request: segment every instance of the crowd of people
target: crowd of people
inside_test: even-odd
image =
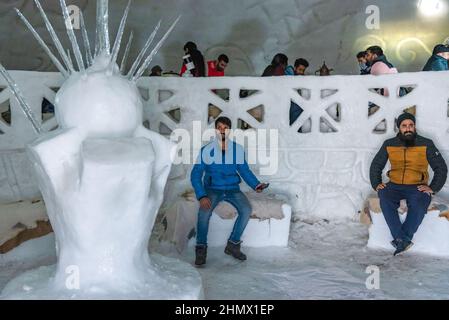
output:
[[[171,72],[163,73],[162,68],[158,65],[154,66],[151,70],[150,76],[175,75],[183,77],[220,77],[225,75],[225,70],[229,63],[229,57],[225,54],[220,54],[216,59],[205,62],[203,55],[194,42],[189,41],[184,46],[184,53],[181,70],[177,73]],[[303,58],[297,58],[293,66],[288,64],[288,59],[285,54],[279,53],[274,56],[270,65],[263,72],[262,76],[272,76],[295,75],[305,75],[305,72],[309,64],[307,60]]]
[[[392,63],[388,61],[386,56],[380,46],[370,46],[364,51],[357,53],[356,57],[359,64],[361,75],[368,75],[366,74],[376,75],[398,73],[398,70],[394,67]],[[432,54],[421,71],[445,71],[449,70],[448,59],[449,61],[449,46],[442,44],[437,44],[434,48]]]
[[[229,62],[228,56],[224,54],[220,54],[216,59],[205,62],[203,55],[194,42],[189,41],[184,46],[184,54],[181,69],[179,73],[168,72],[167,75],[175,75],[183,77],[220,77],[225,75],[225,70]],[[163,76],[162,69],[158,64],[151,69],[150,76]]]
[[[203,55],[194,42],[190,41],[184,45],[184,53],[181,70],[177,73],[173,72],[164,73],[170,75],[176,75],[184,77],[219,77],[225,75],[225,70],[229,63],[229,57],[225,54],[221,54],[214,60],[205,62]],[[370,75],[393,74],[399,72],[387,58],[382,48],[375,45],[357,53],[356,57],[359,65],[361,75]],[[270,64],[264,70],[261,76],[306,75],[306,70],[309,66],[309,62],[303,58],[297,58],[293,65],[289,65],[287,56],[282,53],[278,53],[273,58]],[[432,54],[421,71],[444,71],[449,70],[448,59],[449,61],[449,45],[437,44],[434,48]],[[150,76],[163,76],[162,69],[158,64],[151,69]],[[386,91],[384,94],[389,95]]]

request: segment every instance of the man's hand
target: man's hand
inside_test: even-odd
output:
[[[376,187],[376,191],[378,191],[385,188],[386,186],[386,184],[382,183],[380,184]]]
[[[423,192],[429,195],[435,194],[434,193],[433,191],[429,186],[425,185],[420,185],[416,188],[421,192]]]
[[[205,210],[210,210],[211,206],[211,202],[209,198],[208,197],[204,197],[200,199],[200,207]]]
[[[265,183],[260,183],[260,184],[256,186],[255,191],[259,193],[261,192],[268,187],[269,184]]]

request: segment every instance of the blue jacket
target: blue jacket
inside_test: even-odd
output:
[[[440,56],[436,55],[432,55],[428,60],[423,69],[423,71],[444,71],[449,70],[448,63],[448,61],[444,58]]]
[[[260,182],[252,172],[247,164],[243,147],[231,140],[230,140],[226,151],[222,151],[218,141],[215,140],[202,147],[197,162],[194,166],[191,173],[191,182],[198,200],[203,197],[207,196],[206,189],[225,191],[240,191],[240,186],[241,178],[254,190]]]
[[[295,74],[295,72],[293,66],[290,65],[286,67],[285,71],[285,75],[289,75],[294,76]]]

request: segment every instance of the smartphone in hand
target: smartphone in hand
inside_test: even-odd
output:
[[[261,190],[261,191],[267,188],[269,188],[267,187],[271,184],[267,183],[262,183],[261,186],[256,189],[257,190]]]

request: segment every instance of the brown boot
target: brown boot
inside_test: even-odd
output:
[[[239,260],[243,261],[247,259],[246,255],[242,253],[240,249],[241,247],[241,241],[237,243],[232,242],[229,239],[226,247],[224,251],[226,254],[230,255]]]

